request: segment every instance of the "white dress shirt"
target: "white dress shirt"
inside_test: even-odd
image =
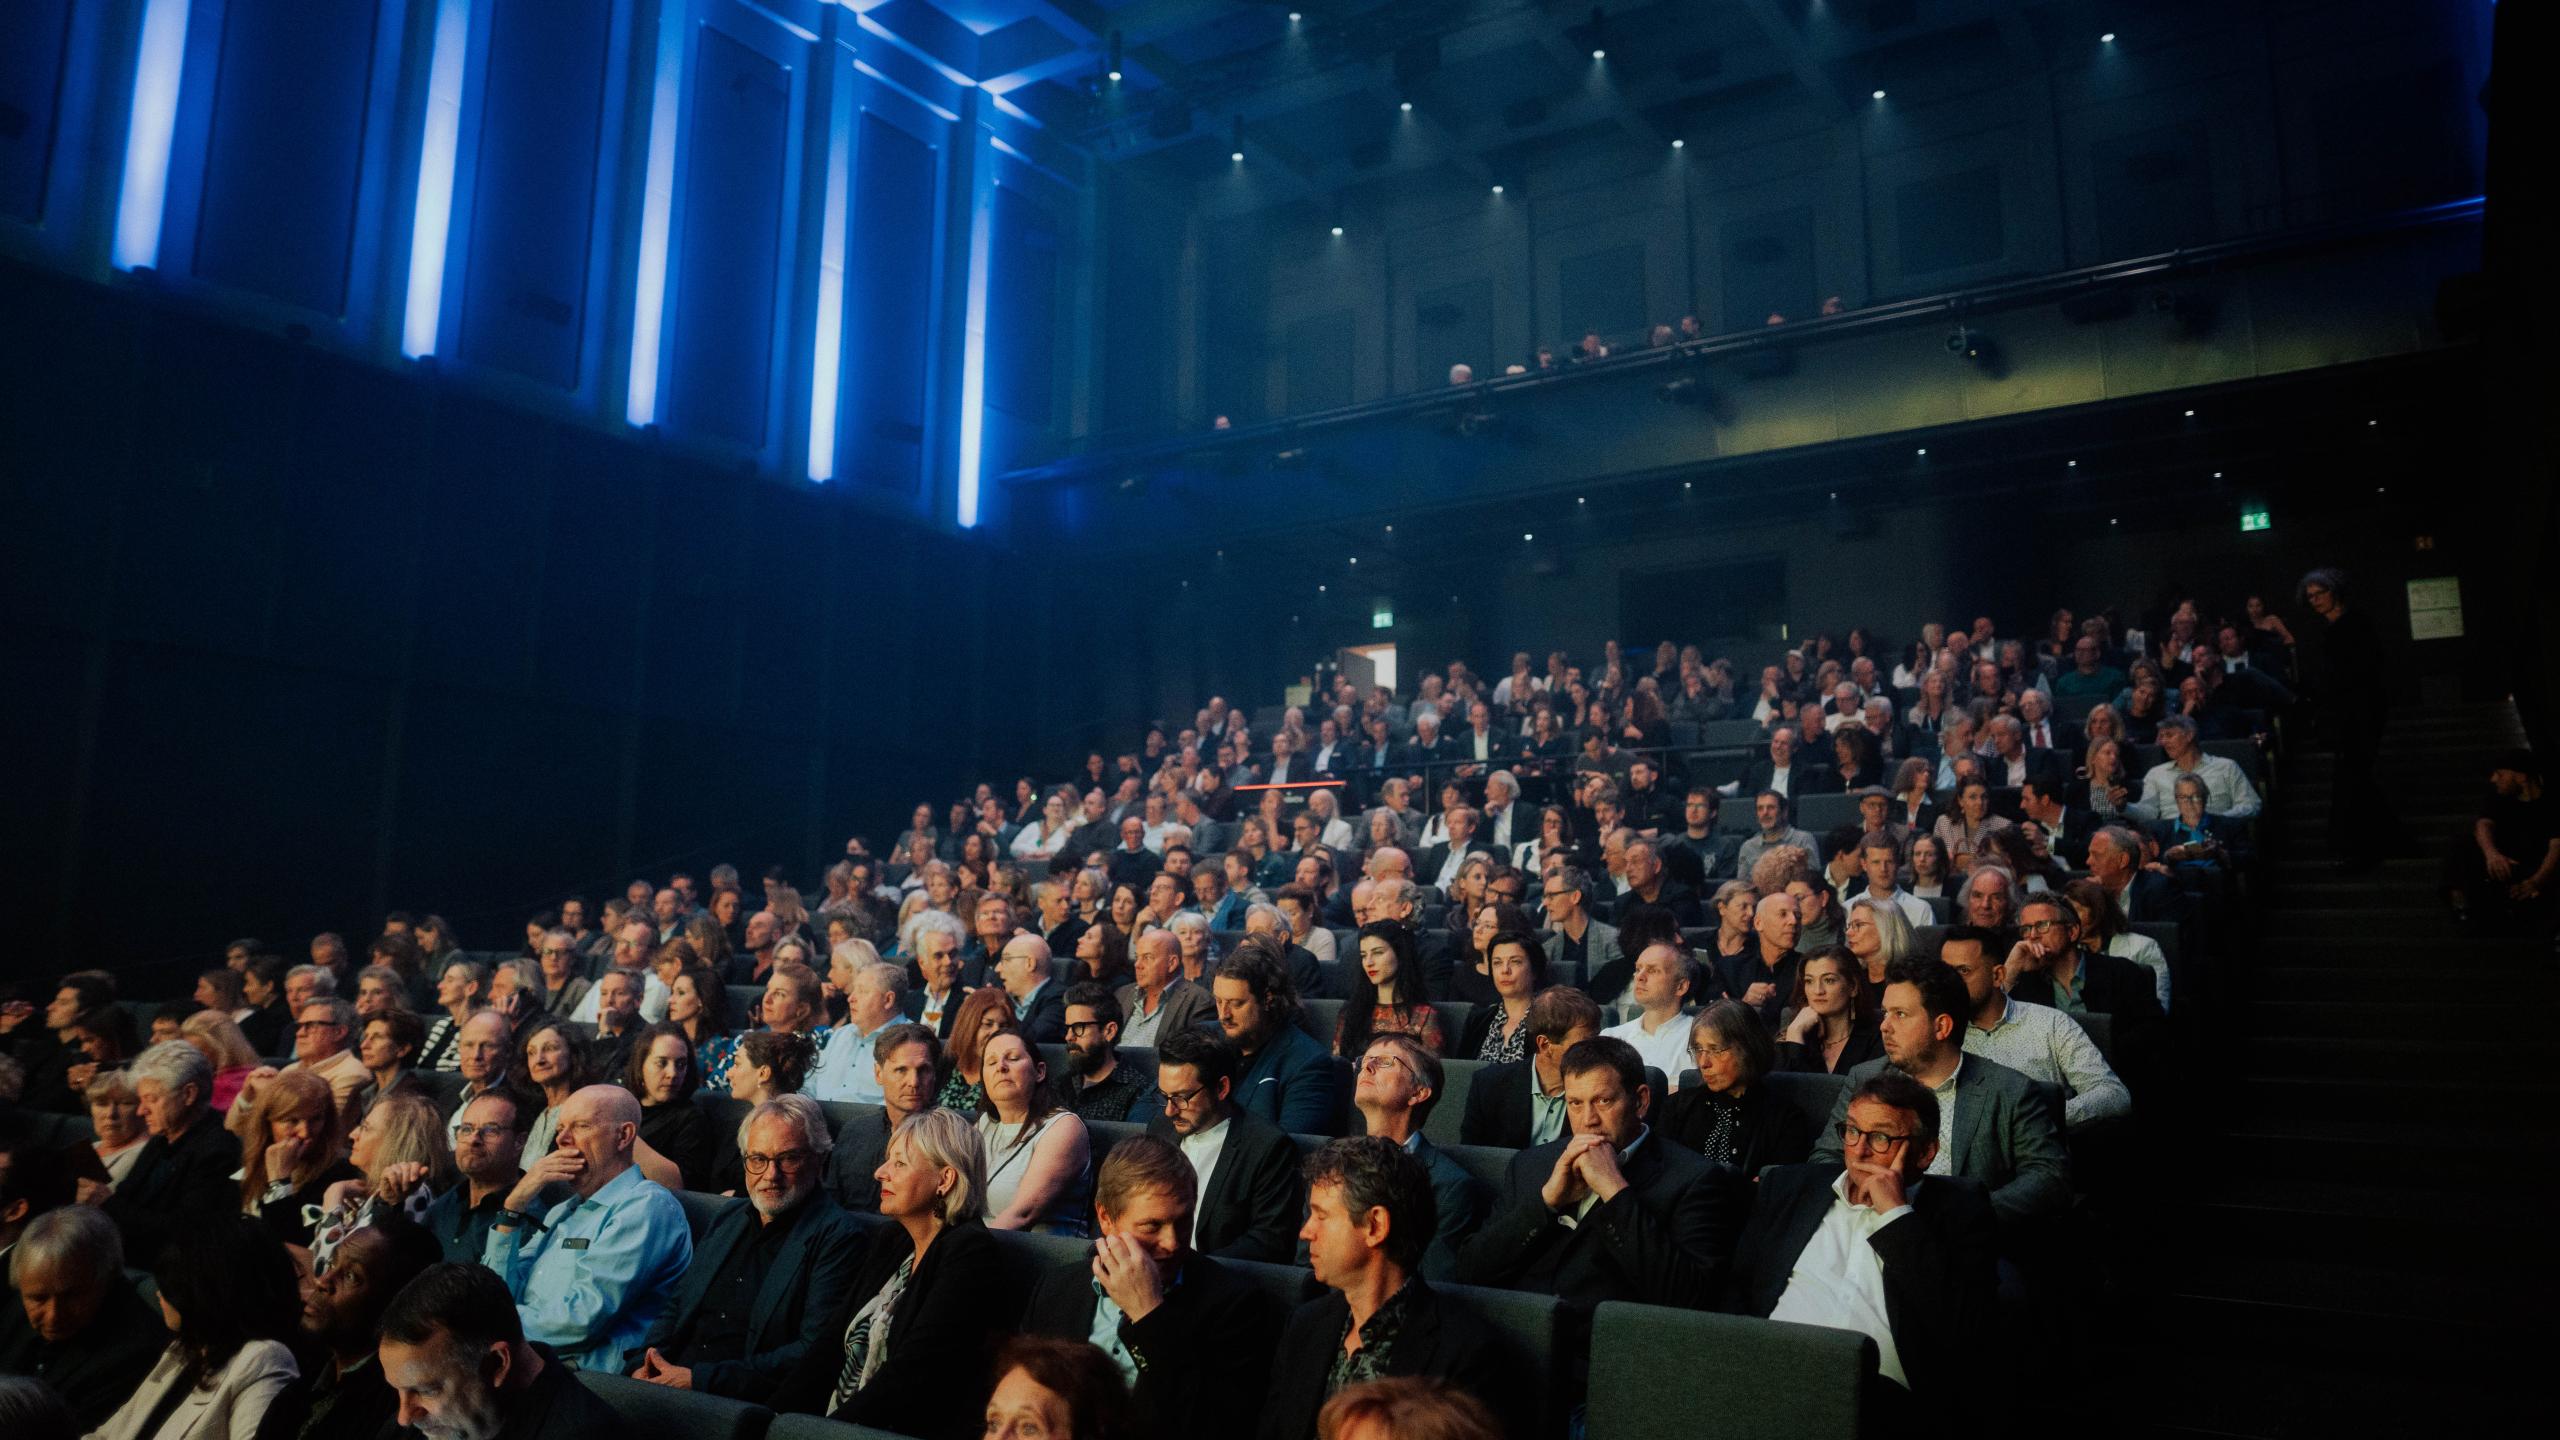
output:
[[[1209,1192],[1212,1176],[1221,1156],[1231,1123],[1231,1118],[1203,1131],[1180,1138],[1179,1147],[1194,1170],[1197,1183],[1196,1194],[1205,1197]]]
[[[644,981],[640,1012],[642,1020],[650,1025],[664,1021],[671,996],[668,986],[652,971],[637,972]],[[568,1018],[574,1022],[592,1026],[596,1024],[600,1005],[600,996],[597,988],[591,985]]]
[[[2077,1130],[2090,1122],[2132,1113],[2131,1095],[2079,1024],[2068,1014],[2056,1008],[2005,997],[2002,1017],[1988,1030],[1969,1021],[1963,1032],[1964,1050],[2021,1072],[2035,1081],[2062,1086],[2068,1091],[2064,1115],[2066,1130]]]
[[[1890,1325],[1884,1281],[1884,1262],[1871,1243],[1873,1236],[1885,1226],[1913,1212],[1909,1202],[1884,1213],[1850,1202],[1845,1171],[1832,1184],[1836,1199],[1798,1257],[1787,1286],[1769,1318],[1866,1334],[1878,1344],[1878,1374],[1908,1388]]]
[[[1644,1063],[1663,1071],[1668,1089],[1676,1090],[1682,1070],[1688,1066],[1688,1042],[1696,1016],[1683,1010],[1663,1024],[1659,1030],[1649,1033],[1645,1029],[1646,1017],[1640,1014],[1634,1019],[1603,1031],[1603,1035],[1625,1040],[1636,1049]]]

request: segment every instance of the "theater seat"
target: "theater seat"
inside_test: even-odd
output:
[[[752,1104],[724,1092],[698,1091],[693,1101],[702,1111],[712,1131],[716,1165],[723,1166],[737,1157],[738,1130],[753,1108]]]
[[[1024,1313],[1042,1275],[1069,1262],[1090,1263],[1093,1251],[1091,1241],[1030,1231],[990,1230],[1007,1270],[1012,1292],[1005,1313],[1018,1316]]]
[[[688,1390],[678,1390],[600,1372],[577,1371],[579,1381],[621,1419],[620,1440],[763,1440],[775,1416],[765,1407]]]
[[[783,1414],[775,1417],[768,1432],[768,1440],[910,1440],[897,1433],[870,1427],[851,1425],[802,1414]]]
[[[1425,1136],[1434,1144],[1445,1148],[1459,1144],[1468,1097],[1476,1077],[1487,1067],[1484,1061],[1450,1059],[1443,1061],[1444,1087],[1423,1127]]]
[[[1607,1301],[1593,1315],[1586,1440],[1696,1440],[1702,1434],[1728,1440],[1851,1440],[1860,1434],[1863,1390],[1876,1365],[1874,1341],[1856,1332],[1697,1311]]]
[[[1514,1427],[1513,1433],[1544,1437],[1566,1433],[1565,1418],[1574,1397],[1566,1392],[1570,1367],[1561,1363],[1559,1353],[1565,1339],[1559,1329],[1560,1305],[1555,1296],[1435,1282],[1433,1287],[1442,1297],[1471,1309],[1493,1333],[1497,1360],[1520,1388],[1498,1398],[1498,1413],[1516,1413],[1529,1418],[1528,1423]],[[1701,1431],[1696,1423],[1701,1412],[1689,1413],[1690,1435],[1718,1432]]]
[[[1771,1098],[1795,1110],[1806,1119],[1810,1133],[1819,1138],[1828,1127],[1831,1115],[1840,1095],[1849,1087],[1846,1077],[1824,1073],[1774,1072],[1762,1078]]]
[[[2118,1066],[2118,1062],[2113,1043],[2111,1016],[2101,1013],[2077,1013],[2071,1017],[2085,1032],[2112,1069]]]
[[[1490,1186],[1494,1193],[1493,1205],[1498,1209],[1507,1193],[1508,1170],[1512,1157],[1519,1152],[1502,1147],[1449,1144],[1440,1147],[1472,1176]]]
[[[683,1208],[693,1238],[698,1243],[707,1232],[719,1212],[733,1197],[712,1193],[688,1190],[674,1191]]]
[[[1280,1305],[1284,1314],[1318,1293],[1318,1285],[1309,1269],[1296,1265],[1222,1259],[1217,1262],[1248,1279]]]
[[[836,1101],[824,1101],[819,1104],[832,1138],[840,1141],[849,1127],[857,1123],[874,1122],[883,1108],[876,1105]]]
[[[1345,1000],[1316,998],[1301,1001],[1309,1023],[1309,1030],[1328,1050],[1336,1033]]]
[[[1086,1121],[1086,1127],[1089,1135],[1090,1163],[1097,1171],[1110,1149],[1121,1141],[1145,1133],[1146,1125],[1128,1122]]]
[[[731,1025],[743,1030],[756,1028],[761,1020],[762,987],[749,985],[729,985],[724,987],[727,993]]]
[[[1858,798],[1854,795],[1835,793],[1820,793],[1804,796],[1797,802],[1795,824],[1800,828],[1819,837],[1825,836],[1832,828],[1859,823]]]

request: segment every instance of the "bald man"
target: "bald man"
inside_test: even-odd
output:
[[[518,1306],[527,1340],[548,1344],[570,1368],[624,1374],[638,1355],[650,1330],[669,1305],[692,1256],[691,1234],[681,1204],[668,1190],[644,1177],[634,1162],[641,1111],[636,1097],[615,1084],[581,1088],[560,1105],[555,1149],[528,1165],[491,1229],[482,1261],[505,1281]]]
[[[1011,1001],[1026,1038],[1034,1044],[1056,1044],[1064,1042],[1065,987],[1053,976],[1052,953],[1044,938],[1033,934],[1020,934],[1005,944],[996,964],[997,977]]]

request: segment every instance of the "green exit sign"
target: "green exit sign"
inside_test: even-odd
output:
[[[1373,629],[1383,630],[1392,628],[1394,622],[1392,609],[1383,605],[1373,608],[1372,621]]]
[[[2271,530],[2271,513],[2264,509],[2249,509],[2241,511],[2240,520],[2240,528],[2243,533]]]

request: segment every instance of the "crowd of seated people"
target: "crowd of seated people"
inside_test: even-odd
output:
[[[932,1439],[1107,1410],[1149,1435],[1245,1424],[1272,1440],[1387,1421],[1346,1401],[1370,1381],[1427,1378],[1399,1404],[1482,1405],[1513,1435],[1535,1433],[1486,1345],[1478,1286],[1557,1296],[1568,1337],[1610,1300],[1735,1311],[1867,1333],[1897,1404],[1952,1407],[1971,1368],[1952,1353],[2008,1306],[2068,1303],[2079,1213],[2174,1056],[2167,1025],[2250,867],[2255,769],[2202,739],[2265,736],[2272,709],[2216,710],[2236,661],[2277,688],[2291,667],[2280,625],[2207,626],[2181,605],[2155,640],[2065,613],[2035,642],[1933,624],[1899,657],[1863,630],[1793,648],[1744,689],[1731,664],[1665,643],[1647,666],[1609,646],[1593,669],[1522,653],[1492,686],[1456,663],[1404,695],[1340,683],[1264,737],[1222,697],[1123,756],[1089,755],[1075,781],[922,806],[883,852],[853,840],[811,910],[780,866],[751,882],[725,864],[529,916],[520,950],[467,952],[443,918],[393,914],[361,964],[329,933],[297,965],[241,940],[141,1037],[114,975],[82,970],[0,1012],[0,1227],[14,1299],[0,1310],[0,1373],[42,1378],[82,1427],[140,1440],[219,1419],[236,1435],[370,1435],[389,1418],[439,1434],[567,1434],[608,1422],[569,1374],[591,1370]],[[2528,758],[2505,763],[2461,893],[2533,901],[2560,857]],[[1308,1266],[1321,1297],[1287,1309],[1249,1281],[1253,1266]],[[1007,1231],[1086,1248],[1028,1284]],[[125,1268],[156,1275],[161,1314],[138,1307]],[[1556,1359],[1568,1388],[1588,1363],[1570,1337]]]

